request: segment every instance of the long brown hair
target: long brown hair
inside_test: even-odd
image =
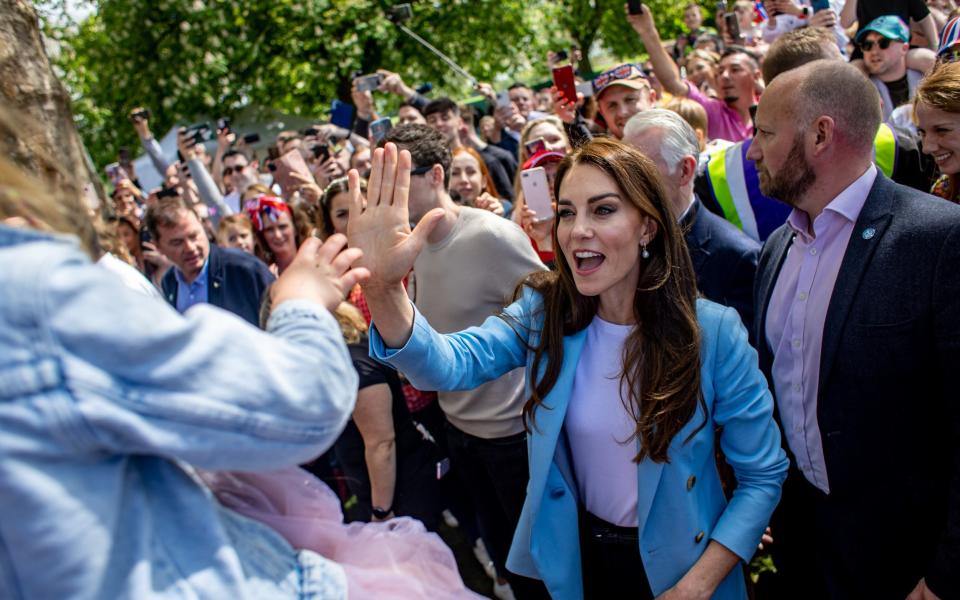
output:
[[[616,140],[598,137],[566,157],[559,166],[555,188],[555,200],[559,199],[562,181],[576,164],[590,165],[600,169],[617,183],[624,199],[658,224],[657,235],[647,246],[650,256],[643,261],[633,308],[636,324],[624,343],[622,381],[629,393],[623,405],[636,422],[633,438],[640,442],[640,451],[634,459],[637,463],[647,457],[657,462],[667,462],[670,443],[679,431],[694,417],[698,405],[704,409],[703,427],[706,422],[706,412],[701,390],[700,365],[700,335],[696,312],[696,288],[693,267],[682,233],[668,210],[656,166],[639,151]],[[537,381],[523,411],[525,424],[535,426],[535,412],[557,382],[563,360],[563,338],[585,329],[596,315],[600,299],[582,295],[576,288],[570,267],[561,251],[556,253],[556,271],[534,273],[521,284],[539,292],[543,298],[544,321],[538,345],[534,347],[532,373],[537,374],[545,361],[544,376]],[[559,248],[556,224],[553,230],[554,247]]]

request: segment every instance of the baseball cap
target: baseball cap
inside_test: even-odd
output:
[[[607,89],[612,86],[617,85],[634,89],[650,89],[650,84],[641,66],[634,63],[625,63],[603,72],[592,80],[592,85],[595,97],[600,95]]]
[[[857,33],[855,40],[858,44],[868,32],[873,31],[888,39],[908,43],[911,36],[909,28],[905,22],[899,17],[894,15],[885,15],[875,19]]]
[[[528,158],[522,165],[521,170],[525,170],[537,167],[550,162],[561,162],[565,156],[564,152],[555,151],[541,150]]]

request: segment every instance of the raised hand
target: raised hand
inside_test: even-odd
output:
[[[444,209],[438,208],[429,211],[411,232],[408,205],[410,184],[411,154],[405,150],[399,152],[395,144],[387,143],[384,148],[377,148],[373,153],[365,207],[360,190],[358,172],[352,168],[348,174],[350,208],[347,232],[350,246],[363,251],[362,265],[370,271],[371,278],[366,287],[375,293],[376,289],[400,286],[403,279],[409,273],[429,234],[444,215]]]
[[[361,267],[353,267],[362,254],[361,250],[354,248],[345,249],[347,241],[343,235],[335,234],[322,243],[318,238],[310,237],[301,245],[294,260],[284,271],[271,288],[271,297],[274,308],[286,300],[301,299],[315,302],[333,311],[351,289],[369,276],[369,272]]]

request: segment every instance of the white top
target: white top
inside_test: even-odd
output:
[[[635,428],[635,421],[624,406],[624,402],[628,397],[625,389],[621,390],[622,355],[624,342],[635,326],[613,324],[596,317],[586,330],[586,339],[577,365],[571,397],[565,420],[565,425],[580,497],[587,511],[608,522],[625,527],[636,527],[638,494],[637,466],[633,459],[640,449],[637,441],[631,439]]]

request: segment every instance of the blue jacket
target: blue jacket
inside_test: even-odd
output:
[[[257,327],[259,323],[259,314],[263,293],[275,278],[264,263],[254,256],[237,249],[222,249],[211,243],[208,261],[208,303],[238,315]],[[172,306],[176,307],[178,286],[173,267],[164,276],[161,283],[164,296]]]
[[[94,264],[68,239],[0,225],[0,516],[0,598],[7,600],[61,598],[343,598],[345,581],[341,567],[309,551],[297,551],[269,528],[222,508],[194,477],[188,464],[210,470],[264,470],[299,464],[315,457],[331,445],[351,415],[358,379],[336,322],[327,311],[311,303],[292,301],[276,306],[265,333],[220,309],[202,304],[182,317],[163,302],[128,289],[114,274]]]
[[[645,460],[638,465],[638,513],[640,552],[654,595],[661,594],[675,584],[698,559],[712,538],[747,561],[752,557],[779,497],[788,464],[772,414],[772,398],[736,311],[699,299],[697,306],[702,335],[701,372],[707,415],[700,410],[672,441],[669,465]],[[526,499],[507,563],[510,571],[543,580],[554,599],[575,599],[583,596],[578,536],[577,491],[568,451],[561,432],[586,329],[565,338],[562,368],[557,383],[536,414],[536,426],[528,433],[529,479]],[[521,299],[504,310],[508,319],[490,316],[481,326],[441,336],[416,312],[412,336],[401,350],[388,350],[374,329],[370,339],[371,355],[398,368],[417,388],[443,390],[469,389],[519,366],[527,366],[527,393],[531,380],[532,346],[537,344],[542,315],[540,295],[528,290]],[[719,441],[727,461],[736,473],[738,485],[729,504],[724,497],[715,461],[715,428],[724,427]],[[746,597],[742,571],[735,568],[718,588],[713,598],[734,600]],[[688,442],[684,442],[706,417],[706,423]]]

